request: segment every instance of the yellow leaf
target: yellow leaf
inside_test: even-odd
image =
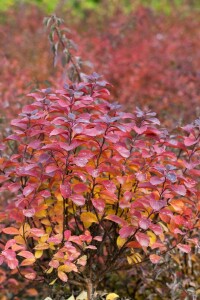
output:
[[[197,256],[194,254],[191,255],[191,260],[195,262],[197,262]]]
[[[87,292],[86,291],[82,291],[78,296],[76,299],[77,300],[87,300],[88,299],[87,296]]]
[[[20,228],[19,231],[22,237],[23,236],[27,237],[29,235],[30,231],[30,225],[27,223],[23,224]]]
[[[48,274],[52,273],[52,272],[54,268],[52,267],[51,267],[44,273]]]
[[[72,296],[74,295],[70,296],[67,300],[75,300],[74,296]]]
[[[117,239],[117,244],[118,248],[121,248],[125,243],[127,239],[121,238],[120,235]]]
[[[175,262],[179,265],[181,264],[180,260],[178,255],[173,255],[172,253],[171,256]]]
[[[47,228],[46,226],[46,233],[50,235],[52,231],[52,227],[48,226]]]
[[[200,295],[200,289],[198,289],[197,288],[196,293],[197,296]]]
[[[109,209],[109,207],[106,211],[107,216],[110,215],[111,215],[115,214],[115,210],[113,209]]]
[[[147,235],[149,236],[150,244],[149,245],[151,246],[156,242],[157,238],[155,234],[151,231],[147,231]]]
[[[53,285],[57,280],[57,278],[55,279],[49,283],[49,285]]]
[[[74,214],[74,211],[75,213],[77,209],[76,206],[74,208],[70,207],[68,209],[68,213]]]
[[[36,211],[35,216],[39,218],[43,218],[46,217],[47,213],[47,211],[45,210],[41,210],[37,212]]]
[[[165,236],[162,232],[159,236],[160,239],[163,243],[165,239]]]
[[[39,221],[41,222],[41,223],[47,226],[50,226],[51,225],[50,221],[46,218]]]
[[[25,245],[25,241],[23,237],[19,235],[17,236],[14,237],[14,238],[17,244],[24,245]]]
[[[62,197],[61,193],[58,193],[56,196],[57,200],[59,201],[63,201],[63,197]]]
[[[48,234],[44,234],[44,235],[40,237],[40,241],[43,243],[45,243],[49,237],[49,235]]]
[[[133,255],[129,256],[127,256],[127,260],[129,264],[138,263],[140,263],[142,260],[142,258],[140,254],[138,253],[134,253]]]
[[[75,265],[73,264],[69,265],[63,265],[58,267],[58,271],[60,271],[67,272],[67,273],[72,271],[73,269],[74,271]]]
[[[87,257],[88,256],[84,255],[82,256],[77,260],[77,264],[80,264],[81,266],[85,266],[87,261]],[[64,258],[65,258],[65,257],[64,256]]]
[[[139,253],[135,253],[135,255],[134,255],[138,262],[141,262],[142,260],[142,258],[140,254]]]
[[[51,243],[49,243],[49,247],[51,250],[55,250],[56,249],[54,243],[49,242]]]
[[[98,223],[98,222],[97,218],[95,214],[90,212],[85,212],[83,213],[82,213],[80,217],[85,227],[85,228],[89,228],[90,227],[92,223]]]
[[[51,198],[47,199],[46,199],[45,203],[49,206],[54,203],[55,200]]]
[[[54,206],[52,210],[51,211],[51,212],[53,215],[58,214],[58,215],[61,214],[63,207],[63,202],[57,202]]]
[[[110,293],[106,296],[106,300],[114,300],[120,297],[116,294],[114,293]]]
[[[165,232],[168,232],[169,231],[167,227],[161,222],[158,222],[162,227]]]
[[[41,250],[36,250],[35,253],[35,258],[38,259],[43,255],[43,251]]]
[[[104,190],[104,191],[101,192],[101,197],[107,204],[111,204],[111,205],[115,203],[117,201],[117,197],[116,200],[113,195],[113,193],[111,196],[109,192]]]
[[[130,265],[133,264],[133,260],[132,260],[131,256],[127,256],[128,265],[129,263]]]

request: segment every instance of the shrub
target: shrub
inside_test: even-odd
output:
[[[44,282],[51,286],[56,286],[64,290],[66,285],[75,286],[87,291],[88,299],[94,299],[94,293],[107,274],[124,269],[128,270],[139,264],[150,261],[154,264],[159,264],[166,253],[177,247],[185,253],[189,253],[192,245],[198,247],[198,240],[195,232],[199,225],[199,193],[197,177],[199,173],[199,159],[200,119],[184,127],[172,135],[162,128],[154,112],[137,110],[133,113],[126,113],[121,110],[119,104],[109,102],[108,83],[102,80],[95,72],[86,81],[71,85],[65,85],[63,89],[58,90],[44,89],[28,95],[34,99],[33,103],[24,107],[18,119],[14,119],[11,123],[14,128],[13,134],[7,137],[1,148],[4,154],[1,159],[1,191],[6,193],[7,203],[1,214],[2,237],[1,242],[3,248],[0,258],[1,263],[6,263],[10,269],[17,269],[21,275],[30,280]],[[11,150],[4,150],[8,146]],[[17,143],[17,148],[12,146]]]

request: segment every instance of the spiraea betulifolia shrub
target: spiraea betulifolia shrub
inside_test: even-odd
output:
[[[51,286],[59,285],[61,289],[65,285],[76,286],[87,291],[88,299],[94,299],[94,293],[106,275],[120,269],[129,270],[138,264],[147,263],[160,264],[165,254],[176,247],[185,253],[189,253],[192,247],[198,247],[198,240],[195,234],[199,224],[199,198],[198,177],[200,173],[199,162],[200,119],[180,129],[172,136],[161,125],[153,112],[137,109],[131,113],[123,112],[119,104],[110,101],[108,85],[98,74],[94,73],[83,82],[65,86],[59,90],[44,89],[28,95],[35,100],[30,104],[24,107],[18,119],[12,120],[13,132],[1,146],[1,191],[7,199],[4,209],[0,214],[1,222],[1,249],[0,262],[12,270],[17,270],[25,279],[46,283]]]

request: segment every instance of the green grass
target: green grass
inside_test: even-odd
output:
[[[184,4],[191,2],[188,0],[117,0],[108,0],[109,7],[113,6],[114,8],[116,1],[122,6],[124,11],[128,12],[138,5],[142,4],[151,8],[156,11],[161,11],[167,14],[170,14],[174,8],[180,8],[187,5]],[[0,0],[0,11],[5,11],[15,4],[15,5],[23,3],[29,3],[38,5],[41,8],[47,13],[51,13],[54,12],[60,0]],[[103,8],[101,7],[102,1],[100,0],[67,0],[66,3],[66,7],[71,8],[80,16],[84,10],[100,10]],[[194,0],[192,5],[187,4],[189,5],[187,6],[196,9],[200,9],[200,0]]]

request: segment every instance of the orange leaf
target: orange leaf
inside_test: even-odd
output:
[[[152,263],[156,264],[157,263],[160,261],[161,257],[155,254],[153,254],[149,256],[150,259]]]
[[[14,227],[6,227],[8,228],[4,228],[2,231],[6,234],[15,235],[19,235],[19,230]]]
[[[33,248],[36,250],[44,250],[49,248],[49,244],[45,243],[40,243]]]
[[[26,291],[28,295],[34,297],[34,296],[38,296],[38,293],[36,289],[32,288],[28,289]],[[28,275],[28,274],[27,273],[27,275]],[[25,276],[26,278],[26,275]]]
[[[21,266],[25,266],[32,265],[35,261],[37,259],[33,258],[27,258],[23,260],[21,264]]]
[[[97,218],[95,214],[90,212],[86,212],[82,213],[80,217],[82,222],[83,222],[85,227],[88,228],[90,227],[92,223],[98,223],[98,222]]]
[[[60,271],[58,272],[58,276],[62,281],[67,282],[68,278],[68,277],[64,272]]]
[[[17,254],[18,255],[28,259],[35,259],[34,255],[30,252],[28,251],[22,251]]]

